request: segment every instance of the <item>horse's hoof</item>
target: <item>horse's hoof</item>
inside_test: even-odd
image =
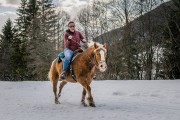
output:
[[[89,106],[85,103],[83,103],[81,104],[85,107]]]
[[[89,103],[89,106],[94,107],[96,107],[94,103]]]
[[[60,104],[60,102],[59,101],[55,101],[55,104]]]

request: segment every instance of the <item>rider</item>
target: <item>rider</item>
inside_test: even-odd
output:
[[[66,77],[66,69],[67,69],[72,58],[74,54],[74,51],[78,49],[78,48],[82,46],[80,46],[80,41],[84,42],[82,43],[87,43],[87,40],[85,39],[84,38],[80,32],[76,30],[75,29],[75,23],[72,21],[71,20],[68,24],[68,28],[65,33],[64,36],[64,43],[65,47],[64,52],[59,54],[58,56],[62,56],[64,57],[63,66],[63,70],[61,74],[61,78],[63,81]]]

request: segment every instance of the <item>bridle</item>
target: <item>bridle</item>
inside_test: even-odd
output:
[[[105,62],[105,60],[103,61],[98,62],[96,58],[96,51],[99,50],[103,50],[106,54],[107,50],[106,49],[101,46],[101,47],[98,48],[93,51],[93,57],[95,61],[95,63],[88,55],[84,54],[89,58],[91,64],[95,65],[97,68],[99,65],[99,63],[104,62]],[[76,43],[80,46],[81,46],[79,43],[71,39],[72,41]]]
[[[107,50],[104,48],[98,48],[94,50],[93,55],[95,61],[95,65],[98,66],[99,66],[100,63],[105,62],[107,61],[104,60],[98,62],[96,58],[96,54],[97,50],[102,50],[106,53]]]

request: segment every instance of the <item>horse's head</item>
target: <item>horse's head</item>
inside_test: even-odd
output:
[[[103,45],[98,43],[94,42],[94,48],[95,48],[94,52],[94,56],[96,63],[96,67],[101,71],[99,72],[103,72],[106,71],[107,67],[106,60],[107,55],[106,44]]]

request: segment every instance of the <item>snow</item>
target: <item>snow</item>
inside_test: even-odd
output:
[[[37,81],[13,82],[6,82],[0,81],[0,120],[180,120],[180,80],[170,80],[144,81],[146,80],[138,81],[132,80],[126,81],[122,81],[109,80],[105,81],[93,81],[91,86],[94,99],[96,104],[96,108],[88,107],[83,107],[80,103],[82,88],[80,84],[76,84],[70,83],[65,86],[62,92],[62,95],[60,99],[61,104],[54,104],[54,96],[52,90],[52,84],[48,81],[43,82]]]

